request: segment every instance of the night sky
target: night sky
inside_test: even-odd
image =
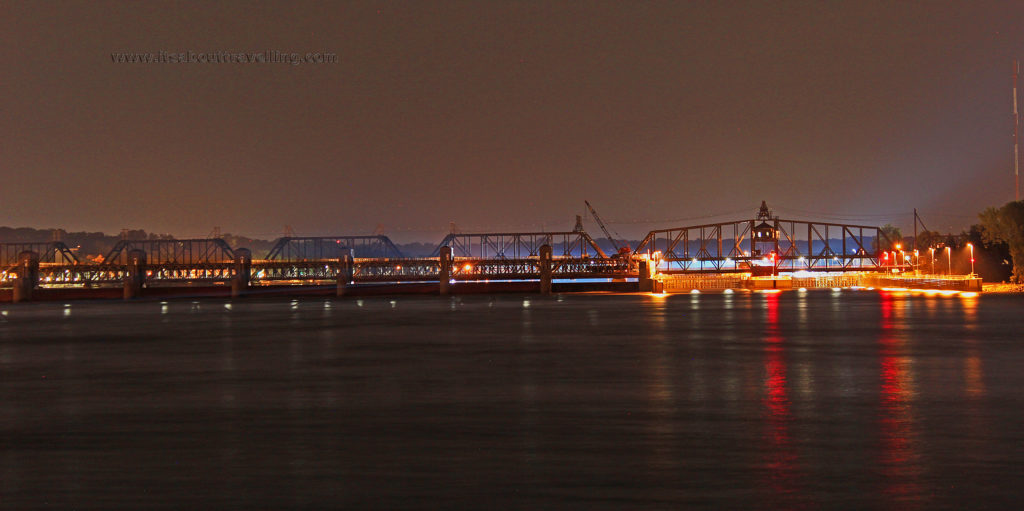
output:
[[[201,237],[218,225],[221,231],[273,239],[288,225],[304,235],[362,234],[379,228],[399,241],[437,241],[453,221],[462,230],[568,230],[588,198],[623,236],[637,237],[652,228],[752,216],[763,198],[783,216],[911,227],[911,208],[918,207],[930,229],[958,231],[976,220],[977,211],[1013,199],[1011,88],[1012,59],[1024,56],[1024,2],[726,2],[482,2],[217,3],[4,2],[0,16],[0,175],[1,225],[117,232],[123,227]],[[113,63],[112,52],[266,52],[331,52],[339,57],[334,64]]]

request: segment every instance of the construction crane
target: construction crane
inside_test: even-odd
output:
[[[628,243],[623,242],[623,247],[619,245],[611,234],[598,214],[589,201],[585,200],[585,203],[594,219],[615,249],[617,253],[612,257],[625,258],[629,258],[632,253],[632,250]]]

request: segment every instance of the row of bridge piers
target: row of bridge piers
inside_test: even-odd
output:
[[[39,282],[40,257],[38,253],[27,251],[19,254],[17,265],[13,268],[14,280],[12,299],[15,302],[31,301]],[[147,283],[147,253],[142,250],[133,250],[128,253],[126,270],[123,282],[123,295],[126,300],[141,298]],[[245,296],[250,290],[252,279],[252,255],[248,249],[241,248],[234,251],[234,258],[230,281],[231,297]],[[442,295],[451,294],[455,260],[452,249],[446,245],[440,251],[439,257],[438,292]],[[351,253],[341,255],[338,261],[339,266],[337,274],[337,296],[346,296],[355,285],[355,256]],[[552,283],[554,271],[553,251],[551,245],[543,245],[539,251],[539,290],[541,294],[548,295],[552,294]]]

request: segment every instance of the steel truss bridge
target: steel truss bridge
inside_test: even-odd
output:
[[[78,264],[79,260],[72,250],[65,243],[58,241],[44,242],[6,243],[0,244],[0,267],[7,268],[16,264],[22,252],[33,252],[39,255],[40,261],[45,263]]]
[[[354,257],[365,258],[405,258],[401,252],[387,236],[379,235],[365,236],[287,237],[279,238],[267,255],[265,259],[270,260],[313,260],[336,259],[341,258],[344,254],[354,253]]]
[[[222,239],[120,240],[100,263],[81,263],[72,250],[60,242],[0,244],[0,286],[11,286],[23,251],[38,254],[38,283],[44,286],[67,287],[117,286],[132,277],[133,258],[143,258],[146,286],[164,286],[229,283],[239,274],[243,258],[250,285],[321,283],[337,282],[351,273],[351,282],[438,282],[442,275],[441,248],[450,247],[453,257],[450,278],[457,281],[535,280],[541,277],[541,246],[552,246],[552,277],[556,279],[636,279],[640,262],[653,260],[659,273],[754,273],[767,267],[771,272],[824,271],[830,272],[887,270],[892,259],[881,255],[893,245],[880,227],[783,219],[771,216],[765,205],[754,219],[676,227],[650,231],[631,257],[608,257],[585,231],[553,232],[454,233],[447,235],[430,257],[406,258],[386,236],[285,237],[278,240],[264,259],[252,259],[248,250],[232,248]]]
[[[126,264],[130,253],[135,250],[139,250],[145,253],[147,261],[158,263],[176,263],[182,265],[196,265],[225,260],[229,261],[234,259],[235,255],[234,251],[224,240],[216,238],[209,239],[172,239],[120,240],[103,259],[103,265]]]
[[[591,253],[602,259],[607,257],[594,240],[584,230],[561,232],[517,232],[495,233],[454,233],[447,235],[431,253],[431,257],[437,257],[444,246],[452,248],[455,257],[470,257],[504,259],[521,259],[531,257],[537,257],[541,246],[548,245],[552,247],[554,254],[563,257],[589,257]]]
[[[772,216],[764,204],[756,219],[688,226],[650,231],[634,252],[656,260],[661,273],[711,272],[715,273],[748,272],[766,268],[774,272],[821,271],[833,272],[852,271],[876,271],[887,266],[882,254],[894,244],[879,227],[871,226],[783,219]],[[905,269],[907,265],[896,265]]]

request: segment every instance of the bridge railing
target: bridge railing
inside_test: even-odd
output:
[[[750,274],[710,274],[706,275],[698,274],[687,274],[683,275],[671,275],[663,276],[659,278],[663,283],[665,292],[676,292],[697,289],[699,290],[704,289],[716,290],[733,289],[741,288],[745,279]]]
[[[883,288],[888,287],[897,288],[902,287],[924,289],[953,290],[964,291],[982,291],[982,280],[975,275],[901,275],[879,274],[867,274],[862,280],[861,285],[866,286]]]

